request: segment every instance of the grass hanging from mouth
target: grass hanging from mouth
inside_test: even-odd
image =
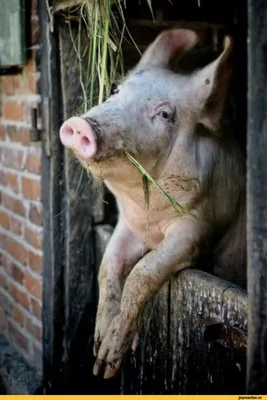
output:
[[[143,175],[142,178],[143,188],[144,190],[145,202],[147,209],[149,209],[150,197],[150,192],[149,181],[147,177],[148,176]]]
[[[174,210],[180,214],[186,213],[188,211],[186,207],[183,206],[178,203],[170,196],[166,192],[153,178],[146,170],[131,154],[126,151],[124,152],[126,156],[138,171],[142,174],[143,178],[143,184],[145,196],[146,206],[149,207],[149,202],[150,198],[149,193],[149,181],[159,190],[168,202],[174,209]]]

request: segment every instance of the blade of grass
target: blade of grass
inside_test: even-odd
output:
[[[94,1],[94,5],[93,10],[94,8],[93,28],[94,26],[93,36],[92,40],[93,40],[92,52],[91,69],[90,67],[91,74],[90,78],[91,82],[90,93],[90,105],[92,108],[93,102],[94,91],[95,77],[96,60],[97,48],[97,29],[99,21],[98,20],[98,6],[97,1]],[[89,12],[89,8],[88,6],[88,10]]]
[[[143,190],[144,188],[145,203],[148,211],[149,208],[150,198],[150,191],[149,182],[148,178],[144,175],[142,176]]]
[[[168,194],[153,178],[146,170],[131,154],[126,151],[125,152],[126,156],[140,173],[146,177],[162,194],[172,207],[179,213],[186,213],[187,211],[186,207],[183,206],[178,203],[170,196]]]
[[[152,0],[147,0],[147,3],[149,7],[153,20],[155,20],[152,6]]]
[[[102,58],[101,69],[100,83],[99,92],[99,97],[98,102],[100,105],[103,101],[105,84],[107,71],[107,63],[108,45],[109,29],[110,21],[109,10],[109,6],[108,1],[105,2],[104,19],[104,29],[103,33],[104,37],[102,46],[103,46]]]

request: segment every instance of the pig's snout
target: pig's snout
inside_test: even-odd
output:
[[[60,129],[60,138],[63,145],[70,149],[74,150],[77,155],[81,157],[85,161],[93,158],[96,153],[97,149],[97,145],[95,136],[93,130],[91,126],[85,119],[78,117],[72,117],[63,123]]]

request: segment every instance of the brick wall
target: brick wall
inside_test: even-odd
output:
[[[31,123],[30,113],[32,107],[37,107],[40,100],[37,88],[40,75],[37,69],[38,49],[38,20],[36,8],[37,1],[33,0],[31,5],[30,24],[32,29],[29,33],[28,60],[21,73],[13,76],[0,76],[0,330],[33,365],[41,367],[41,347],[42,331],[41,314],[42,302],[42,222],[41,179],[40,173],[41,163],[41,150],[40,143],[35,144],[30,142],[29,131]]]

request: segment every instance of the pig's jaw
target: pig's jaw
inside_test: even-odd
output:
[[[117,156],[105,157],[101,158],[99,162],[94,159],[89,161],[82,160],[79,156],[78,158],[82,166],[87,170],[95,177],[111,183],[116,182],[120,182],[126,185],[130,182],[131,184],[139,182],[141,176],[131,164],[129,160],[122,153]]]

